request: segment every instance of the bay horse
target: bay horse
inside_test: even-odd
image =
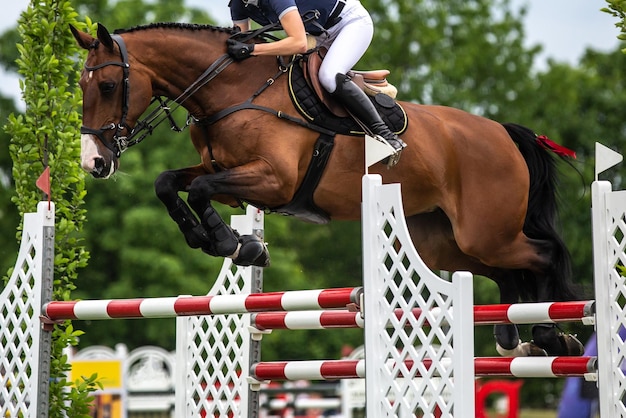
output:
[[[139,119],[154,99],[164,97],[187,110],[193,122],[190,127],[191,140],[200,157],[199,165],[163,172],[155,181],[156,193],[184,235],[188,244],[214,256],[231,257],[236,264],[268,266],[270,257],[264,243],[254,236],[240,236],[223,221],[212,205],[212,200],[235,207],[247,202],[264,210],[286,212],[308,221],[358,220],[361,213],[361,179],[364,172],[364,136],[336,134],[331,150],[324,148],[329,161],[302,204],[290,206],[306,179],[320,132],[328,131],[301,120],[289,94],[284,57],[255,57],[236,63],[227,55],[226,42],[231,36],[241,36],[231,29],[178,23],[156,23],[111,33],[99,24],[96,37],[70,27],[79,46],[89,51],[79,83],[83,93],[83,126],[81,130],[81,165],[96,178],[108,178],[118,170],[122,151],[143,139],[137,132],[151,130],[151,124]],[[556,172],[553,144],[520,125],[502,124],[452,107],[401,103],[409,123],[401,138],[408,144],[396,166],[390,169],[378,162],[369,171],[381,175],[385,183],[400,183],[406,220],[415,247],[432,270],[467,271],[493,279],[499,287],[501,303],[515,303],[521,300],[544,301],[575,300],[577,296],[570,279],[571,271],[569,253],[555,229],[556,209]],[[579,354],[580,342],[549,327],[539,326],[532,336],[542,355]],[[535,345],[521,345],[516,325],[495,325],[495,336],[500,354],[531,355]],[[178,193],[188,192],[186,203]],[[160,108],[169,117],[166,105]]]

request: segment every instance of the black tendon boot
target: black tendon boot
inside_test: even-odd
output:
[[[407,146],[398,136],[389,129],[382,119],[374,106],[363,90],[354,83],[351,78],[344,74],[338,73],[336,76],[336,81],[337,87],[333,95],[358,121],[367,126],[373,134],[380,137],[395,149],[395,153],[387,165],[392,166],[398,162],[401,151]]]

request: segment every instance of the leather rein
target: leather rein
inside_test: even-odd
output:
[[[186,123],[182,128],[177,125],[172,115],[174,111],[181,107],[184,102],[215,78],[235,60],[227,54],[222,55],[212,64],[184,91],[177,98],[164,100],[160,97],[153,97],[151,104],[158,101],[159,105],[155,108],[144,118],[137,122],[133,129],[126,122],[129,110],[130,94],[130,83],[129,79],[130,67],[126,45],[122,37],[112,33],[111,38],[118,45],[120,52],[120,61],[109,61],[93,66],[84,65],[86,71],[94,71],[109,66],[118,66],[122,68],[123,76],[122,115],[118,123],[111,123],[98,129],[81,125],[80,134],[92,134],[98,137],[103,144],[119,158],[124,151],[140,142],[153,133],[154,129],[164,121],[168,120],[173,131],[181,132],[192,122],[204,125],[210,125],[235,112],[246,109],[260,110],[273,114],[278,117],[325,134],[334,135],[332,131],[313,125],[306,121],[283,113],[270,108],[253,104],[252,101],[271,85],[295,63],[295,59],[285,66],[279,58],[279,72],[272,78],[268,79],[252,97],[242,103],[220,111],[213,115],[205,118],[199,119],[189,116]],[[243,43],[260,36],[277,40],[266,32],[281,28],[279,23],[265,26],[254,31],[234,33],[231,37]],[[112,144],[105,140],[104,133],[111,130],[115,130]],[[122,134],[125,129],[129,134]]]
[[[121,67],[123,71],[123,83],[122,114],[120,122],[106,125],[98,129],[82,126],[80,130],[81,134],[92,134],[97,136],[105,146],[111,150],[118,158],[128,148],[139,143],[153,132],[154,128],[165,120],[169,120],[172,130],[179,132],[185,129],[177,126],[172,116],[172,112],[181,107],[184,102],[201,88],[215,78],[229,65],[235,61],[227,54],[222,55],[210,66],[183,92],[175,99],[164,100],[160,97],[153,98],[152,103],[158,101],[159,105],[143,119],[137,122],[136,126],[132,129],[126,122],[129,108],[130,86],[129,77],[130,67],[126,45],[122,37],[114,34],[112,38],[119,48],[121,61],[110,61],[94,66],[85,65],[85,70],[94,71],[111,65]],[[113,145],[104,139],[104,133],[110,130],[115,130],[113,137]],[[121,135],[124,130],[128,130],[128,135]],[[174,106],[170,107],[173,102]]]

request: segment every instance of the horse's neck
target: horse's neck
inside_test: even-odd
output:
[[[155,95],[163,95],[175,100],[187,89],[214,63],[226,53],[225,46],[227,37],[217,35],[207,42],[207,37],[193,36],[181,31],[179,37],[165,45],[161,37],[155,37],[142,42],[137,49],[142,52],[135,57],[153,73],[153,84],[155,88]],[[240,103],[251,97],[260,87],[277,74],[279,67],[275,57],[254,57],[245,61],[232,63],[193,96],[184,103],[184,107],[194,115],[206,116],[231,105]]]

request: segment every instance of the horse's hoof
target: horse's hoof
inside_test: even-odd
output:
[[[520,339],[519,344],[515,347],[511,349],[506,349],[496,343],[496,350],[501,356],[506,357],[516,357],[539,356],[547,356],[547,354],[544,350],[532,343],[526,342],[522,343]]]
[[[526,346],[524,347],[524,351],[527,353],[526,356],[539,357],[544,357],[548,356],[547,352],[543,349],[535,344],[531,342],[527,342],[522,345]]]
[[[571,356],[582,356],[584,353],[584,347],[582,343],[577,339],[575,335],[569,334],[560,334],[559,337],[565,350],[565,354],[562,355]]]
[[[506,349],[501,346],[497,343],[496,344],[496,351],[503,357],[513,357],[520,356],[519,348],[518,350],[519,345],[515,347],[512,349]]]
[[[232,260],[234,264],[242,266],[247,266],[268,267],[270,264],[270,259],[269,252],[265,243],[260,238],[255,235],[244,235],[239,238],[240,246],[237,257]]]
[[[583,354],[584,350],[584,345],[573,335],[559,332],[557,327],[552,324],[538,324],[533,326],[532,330],[533,338],[533,342],[538,346],[545,350],[550,356],[579,356]]]

